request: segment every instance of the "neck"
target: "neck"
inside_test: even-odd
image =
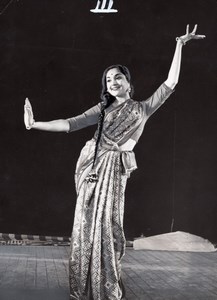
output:
[[[118,103],[122,103],[129,99],[130,97],[129,93],[125,94],[124,96],[116,97],[116,100]]]

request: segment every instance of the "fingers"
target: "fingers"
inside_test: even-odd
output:
[[[28,112],[28,114],[32,113],[30,114],[33,115],[33,112],[31,104],[28,98],[26,98],[25,101],[24,109]]]
[[[194,39],[203,39],[207,37],[204,35],[196,35],[195,34]]]
[[[24,112],[26,116],[28,116],[29,119],[33,119],[33,112],[31,104],[28,98],[25,99]]]
[[[32,108],[30,102],[28,98],[25,99],[24,112],[24,121],[26,128],[26,129],[30,130],[32,126],[33,116]]]
[[[197,29],[197,23],[194,27],[194,28],[191,34],[195,34]]]
[[[197,29],[197,24],[195,24],[193,31],[192,30],[191,34],[195,34]],[[188,36],[189,32],[189,23],[186,27],[186,33]]]
[[[29,108],[25,105],[24,108],[24,122],[26,129],[30,130],[31,129],[34,122],[33,115],[31,109]]]
[[[31,116],[32,114],[32,110],[29,108],[27,107],[25,108],[28,115]]]
[[[31,104],[28,98],[26,98],[25,101],[25,106],[30,107],[31,107]]]
[[[186,28],[186,35],[189,36],[189,39],[203,39],[207,36],[203,35],[196,35],[197,27],[199,25],[195,24],[193,29],[192,32],[189,33],[189,23]]]
[[[27,121],[28,119],[28,123],[31,118],[32,118],[32,114],[31,111],[27,108],[25,108],[24,112],[24,116],[26,119]]]

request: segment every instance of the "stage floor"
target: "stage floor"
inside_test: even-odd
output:
[[[217,252],[205,253],[201,253],[160,251],[134,250],[131,248],[127,248],[122,267],[123,271],[123,280],[125,284],[127,294],[126,300],[188,300],[217,300]],[[68,300],[68,266],[69,246],[8,246],[0,246],[0,299],[3,300],[61,300]]]

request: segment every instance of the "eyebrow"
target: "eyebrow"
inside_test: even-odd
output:
[[[119,73],[117,73],[113,76],[123,75],[121,72]],[[106,76],[106,78],[110,78],[110,76]]]

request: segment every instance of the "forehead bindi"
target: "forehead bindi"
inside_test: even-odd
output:
[[[116,68],[109,70],[107,73],[106,78],[116,77],[114,76],[118,75],[124,75],[117,69]]]

